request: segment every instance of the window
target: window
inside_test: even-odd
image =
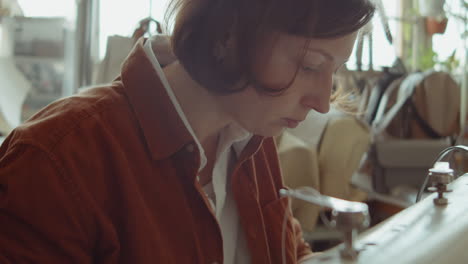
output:
[[[164,19],[164,15],[166,7],[169,2],[168,0],[138,0],[126,1],[104,0],[100,0],[100,57],[103,58],[105,54],[107,38],[112,35],[131,36],[137,26],[139,21],[150,16],[155,19],[162,22]]]
[[[100,22],[100,57],[102,58],[105,54],[106,44],[108,36],[114,35],[131,36],[139,21],[151,15],[154,18],[159,21],[164,21],[164,16],[169,0],[161,0],[155,1],[143,0],[123,1],[101,0],[100,13],[101,11]],[[382,66],[390,66],[396,58],[396,54],[389,52],[380,52],[383,50],[387,51],[395,49],[388,43],[385,37],[383,29],[379,19],[375,18],[373,22],[374,26],[374,43],[373,47],[374,61],[374,67],[378,68]],[[383,1],[385,6],[388,17],[397,17],[398,1]],[[390,20],[390,27],[393,34],[396,32],[397,24],[395,20]],[[349,68],[354,69],[356,64],[355,58],[353,55],[347,65]],[[364,51],[363,62],[368,65],[369,61],[368,53]],[[364,50],[368,49],[365,45]]]
[[[18,2],[21,7],[23,11],[25,16],[34,17],[64,17],[71,21],[74,21],[76,17],[76,9],[75,0],[40,0],[42,1],[34,0],[18,0]]]
[[[390,44],[386,37],[383,25],[381,21],[380,15],[377,11],[372,21],[373,46],[372,44],[373,64],[373,70],[379,70],[384,66],[391,66],[394,62],[397,56],[396,45]],[[382,1],[388,21],[389,27],[392,34],[394,43],[397,41],[398,29],[398,23],[395,18],[400,16],[399,10],[400,6],[398,1]],[[369,54],[369,48],[368,41],[364,43],[362,58],[363,70],[368,70],[370,57]],[[356,51],[356,47],[346,65],[349,70],[357,70]]]
[[[449,18],[446,31],[443,35],[433,35],[433,50],[437,53],[439,61],[445,61],[455,50],[455,56],[462,66],[465,64],[465,54],[468,44],[466,41],[468,31],[466,21],[463,21],[463,17],[467,18],[467,9],[462,7],[462,1],[458,0],[446,0],[446,4],[445,9]],[[456,13],[458,17],[452,16]],[[465,0],[465,5],[467,4]]]

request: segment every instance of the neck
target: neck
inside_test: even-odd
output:
[[[177,61],[167,66],[163,70],[170,85],[197,138],[203,146],[208,145],[212,145],[212,141],[217,139],[220,131],[231,122],[228,117],[222,110],[217,103],[216,96],[213,95],[206,89],[193,80],[178,61]]]

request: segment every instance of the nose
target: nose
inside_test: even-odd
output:
[[[333,86],[333,74],[324,74],[320,76],[314,84],[307,84],[305,88],[306,90],[303,97],[302,97],[300,102],[302,106],[308,109],[312,109],[320,113],[327,113],[330,108],[330,104],[331,94]]]

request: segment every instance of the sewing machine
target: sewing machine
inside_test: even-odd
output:
[[[434,193],[381,223],[355,236],[357,228],[364,227],[366,223],[367,207],[358,207],[352,202],[348,205],[337,209],[335,214],[351,217],[362,222],[348,221],[348,228],[341,227],[344,242],[336,247],[322,253],[303,263],[307,264],[348,263],[410,264],[445,263],[468,263],[468,250],[466,246],[468,242],[468,173],[452,181],[451,178],[453,171],[448,167],[448,163],[444,162],[438,166],[436,162],[434,168],[429,171],[428,180],[430,188]],[[439,160],[455,147],[451,147],[441,154],[437,160]],[[322,199],[318,204],[325,207],[333,208],[333,204],[324,204]],[[282,194],[301,199],[301,197],[293,193],[286,194]],[[338,221],[334,226],[339,229]],[[309,202],[315,202],[313,197]]]
[[[306,262],[306,264],[345,263],[377,263],[381,264],[392,263],[407,264],[430,263],[466,263],[468,259],[468,251],[465,247],[468,243],[468,173],[447,186],[454,191],[444,194],[448,200],[447,206],[438,206],[432,201],[439,195],[434,193],[418,203],[397,214],[378,225],[357,236],[353,243],[354,247],[359,253],[354,260],[343,258],[340,252],[344,245],[340,245]]]

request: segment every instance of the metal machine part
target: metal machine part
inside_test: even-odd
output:
[[[447,185],[453,192],[445,194],[450,202],[447,206],[434,206],[433,198],[438,194],[432,194],[419,202],[358,235],[354,241],[355,247],[361,249],[357,259],[351,260],[342,258],[342,245],[326,251],[307,261],[303,264],[347,264],[351,263],[370,264],[378,263],[383,264],[423,264],[432,263],[436,264],[453,263],[466,263],[468,259],[468,251],[465,246],[468,242],[468,191],[468,174],[466,174]]]
[[[453,171],[449,166],[449,162],[436,162],[433,168],[429,170],[429,185],[432,186],[427,189],[431,192],[437,192],[438,196],[433,200],[435,205],[444,206],[448,204],[448,198],[444,197],[444,193],[452,192],[446,186],[454,180]]]
[[[417,195],[416,202],[419,202],[422,196],[423,191],[425,190],[427,185],[431,179],[434,184],[435,189],[431,188],[427,189],[432,192],[438,192],[439,194],[438,200],[433,202],[437,205],[446,205],[448,202],[442,193],[451,192],[446,189],[446,185],[454,179],[453,170],[449,171],[446,171],[451,169],[446,167],[448,165],[436,165],[439,163],[447,156],[453,152],[458,150],[468,152],[468,146],[460,145],[445,148],[437,157],[433,163],[435,168],[430,169],[428,174]]]
[[[334,210],[332,212],[332,221],[337,229],[343,233],[344,237],[343,236],[344,243],[343,247],[340,252],[341,256],[346,259],[356,259],[360,250],[354,248],[353,242],[357,235],[357,230],[364,228],[369,226],[369,216],[368,211],[354,212],[342,212]]]
[[[353,202],[323,195],[314,189],[309,187],[304,187],[294,190],[286,190],[284,189],[280,190],[280,195],[299,199],[313,204],[332,209],[332,221],[330,222],[331,226],[342,232],[344,236],[344,248],[341,249],[340,254],[345,259],[353,260],[358,257],[359,251],[353,245],[353,241],[356,236],[358,230],[368,227],[370,222],[370,218],[367,204],[357,202]]]

